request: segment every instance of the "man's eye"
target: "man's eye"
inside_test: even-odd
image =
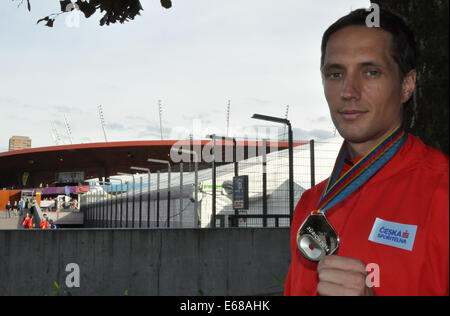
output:
[[[379,71],[375,70],[370,70],[366,72],[367,75],[371,77],[374,77],[379,75],[380,73]]]
[[[338,72],[331,72],[333,73],[329,73],[327,77],[331,79],[337,79],[342,77],[342,74]]]

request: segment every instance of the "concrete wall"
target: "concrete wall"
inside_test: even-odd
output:
[[[207,295],[269,295],[282,290],[282,286],[272,277],[275,275],[285,281],[290,261],[289,240],[289,228],[229,228],[227,229],[114,229],[86,229],[36,230],[0,230],[0,295],[50,295],[53,291],[53,281],[59,282],[63,290],[68,290],[73,295],[122,295],[128,289],[128,295],[199,295],[199,291]],[[80,287],[66,288],[66,277],[71,275],[73,270],[66,271],[66,266],[70,263],[76,263],[80,269]]]

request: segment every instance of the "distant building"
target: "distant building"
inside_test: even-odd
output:
[[[31,148],[31,138],[24,136],[14,136],[9,139],[9,151],[12,151],[24,149]]]

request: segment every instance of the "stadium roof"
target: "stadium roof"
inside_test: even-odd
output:
[[[0,153],[0,187],[9,187],[22,188],[23,174],[27,172],[27,179],[25,187],[38,187],[41,183],[45,186],[54,183],[58,172],[84,172],[85,179],[104,177],[115,175],[119,172],[130,173],[130,166],[148,167],[152,172],[166,168],[166,165],[147,162],[148,158],[163,160],[170,160],[170,152],[173,145],[180,145],[185,149],[189,148],[193,141],[185,140],[153,140],[151,141],[134,141],[78,144],[36,148]],[[238,141],[238,146],[244,146],[245,158],[254,157],[253,151],[248,149],[252,147],[261,146],[262,141]],[[288,148],[288,142],[268,142],[267,146],[279,150]],[[211,140],[200,140],[193,143],[198,146],[200,144],[203,149],[205,145],[211,144]],[[223,143],[217,139],[216,145],[232,146],[231,140]],[[210,164],[203,163],[203,167],[209,167]],[[305,143],[294,143],[295,147]]]

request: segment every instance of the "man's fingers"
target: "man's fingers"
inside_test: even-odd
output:
[[[336,255],[326,256],[326,257],[320,261],[317,268],[318,272],[323,269],[336,269],[340,270],[349,271],[359,272],[366,275],[366,265],[361,261],[357,259],[339,256]]]
[[[323,295],[363,295],[368,294],[366,284],[366,278],[367,274],[366,269],[366,265],[361,261],[357,259],[333,255],[335,256],[327,256],[319,262],[317,269],[319,281],[318,288],[318,294]]]
[[[364,288],[366,281],[366,277],[364,273],[353,271],[347,271],[336,269],[323,268],[318,272],[319,282],[327,282],[335,284],[344,286],[344,287],[353,289],[356,288]]]
[[[362,294],[356,289],[347,288],[337,284],[329,282],[319,282],[317,289],[318,295],[323,296],[357,296]]]

